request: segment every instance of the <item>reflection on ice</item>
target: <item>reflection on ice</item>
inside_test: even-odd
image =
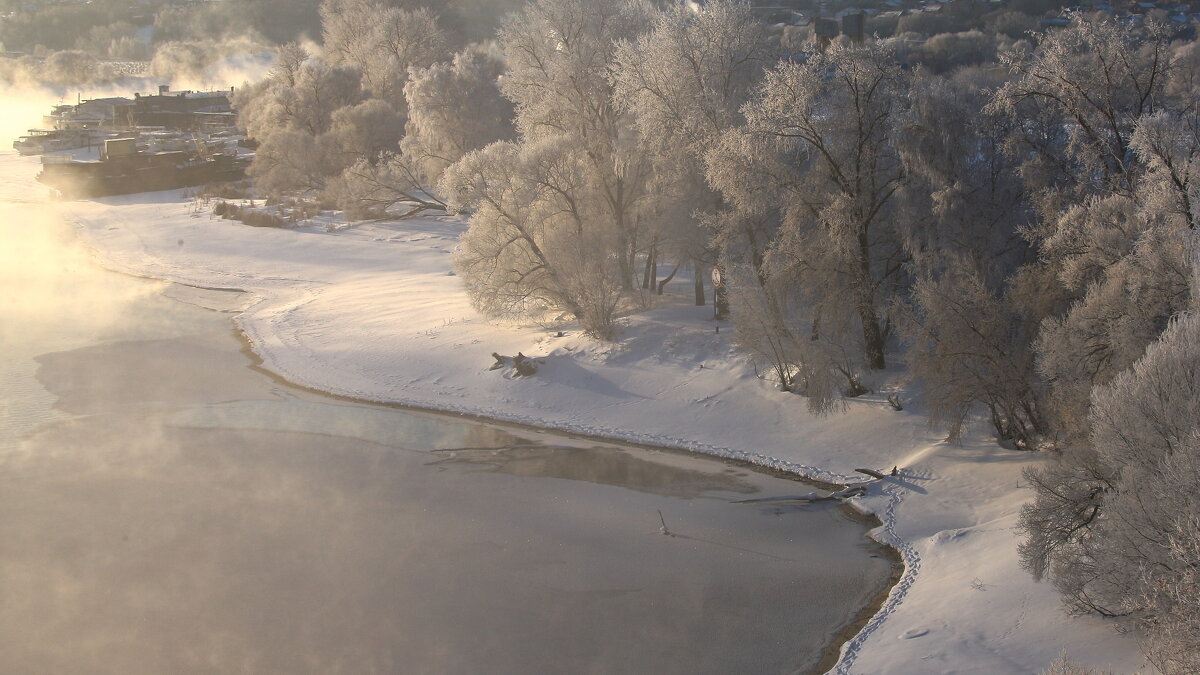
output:
[[[575,448],[559,446],[529,446],[497,448],[470,448],[441,451],[446,457],[437,464],[467,465],[516,476],[555,478],[618,486],[652,494],[684,498],[696,498],[715,491],[744,494],[757,492],[758,488],[730,472],[717,473],[713,471],[674,466],[661,454],[649,458],[612,448]]]

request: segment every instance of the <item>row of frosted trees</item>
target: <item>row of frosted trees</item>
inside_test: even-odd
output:
[[[1162,25],[1077,17],[1069,27],[1011,44],[996,62],[931,73],[900,59],[888,41],[840,42],[783,58],[744,3],[712,0],[700,11],[630,0],[534,0],[500,27],[494,45],[454,49],[430,11],[361,0],[327,0],[322,6],[325,52],[318,58],[294,46],[283,48],[275,74],[240,97],[245,126],[262,143],[252,172],[266,191],[309,191],[363,216],[447,210],[470,217],[455,263],[475,305],[494,317],[570,317],[598,339],[617,337],[616,319],[647,289],[659,290],[677,269],[723,266],[738,341],[783,390],[803,394],[812,410],[826,413],[870,384],[866,373],[904,362],[933,419],[956,437],[979,412],[1000,439],[1022,448],[1054,447],[1060,461],[1028,475],[1037,495],[1022,516],[1024,563],[1033,574],[1051,578],[1074,610],[1135,619],[1147,630],[1147,653],[1164,673],[1200,671],[1200,527],[1200,319],[1196,318],[1200,166],[1200,50]]]

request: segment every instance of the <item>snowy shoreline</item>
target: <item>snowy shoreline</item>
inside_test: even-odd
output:
[[[1015,521],[1030,493],[1021,487],[1021,468],[1046,458],[999,447],[978,427],[960,445],[946,445],[904,391],[905,411],[893,411],[886,401],[889,390],[847,401],[845,412],[817,418],[806,412],[803,398],[777,391],[761,379],[734,346],[731,330],[714,331],[710,307],[689,307],[690,284],[677,280],[661,305],[629,318],[616,345],[597,343],[570,329],[563,337],[543,326],[497,326],[476,314],[449,268],[449,254],[465,225],[450,217],[346,226],[320,221],[292,229],[255,228],[210,217],[174,191],[62,204],[62,211],[106,268],[193,286],[245,290],[257,299],[235,315],[235,322],[267,370],[292,383],[352,399],[454,413],[608,439],[727,457],[841,486],[866,482],[854,468],[901,469],[898,478],[873,482],[868,495],[850,501],[882,522],[872,537],[900,552],[905,570],[878,610],[843,646],[833,673],[1038,672],[1065,649],[1078,661],[1117,672],[1154,672],[1138,654],[1135,636],[1117,634],[1112,624],[1090,617],[1066,617],[1050,585],[1034,583],[1017,563]],[[491,353],[514,354],[519,351],[544,362],[537,376],[522,379],[491,368]]]
[[[576,438],[618,443],[652,450],[704,455],[716,461],[729,461],[751,470],[772,472],[832,493],[852,486],[846,483],[832,483],[806,475],[784,465],[776,466],[758,462],[751,458],[733,454],[720,454],[701,449],[647,443],[628,437],[601,436],[576,430],[529,423],[506,418],[485,416],[476,412],[429,408],[392,401],[357,398],[299,384],[268,368],[249,337],[240,327],[235,317],[232,321],[233,332],[243,346],[243,352],[254,362],[252,367],[289,386],[357,404],[379,406],[424,413],[454,416],[485,424],[497,424],[534,432],[562,433]],[[842,661],[845,650],[884,610],[897,587],[907,576],[911,567],[906,561],[904,550],[880,540],[876,536],[886,525],[875,512],[865,508],[853,500],[844,500],[838,504],[871,528],[867,534],[886,554],[892,564],[893,572],[883,589],[856,613],[852,620],[835,631],[830,642],[824,649],[814,672],[833,672]],[[245,293],[242,289],[220,289],[192,286],[202,290],[227,290]],[[856,482],[852,485],[868,485],[870,481]]]

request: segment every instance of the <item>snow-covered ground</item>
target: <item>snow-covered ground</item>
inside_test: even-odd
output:
[[[629,318],[616,344],[596,343],[569,326],[559,338],[558,327],[498,325],[471,309],[459,279],[450,270],[450,254],[465,226],[457,219],[437,218],[343,226],[319,223],[288,229],[257,228],[211,217],[173,191],[62,204],[63,210],[103,265],[120,271],[206,287],[235,288],[249,292],[255,300],[235,319],[268,369],[300,385],[367,400],[400,403],[734,457],[837,483],[861,482],[854,468],[900,469],[899,476],[871,484],[868,496],[853,501],[884,521],[874,536],[900,549],[907,569],[882,609],[844,649],[837,673],[1031,673],[1042,669],[1065,648],[1077,661],[1117,672],[1155,672],[1139,655],[1135,638],[1098,619],[1067,617],[1050,585],[1035,583],[1018,567],[1015,524],[1020,507],[1032,494],[1023,485],[1021,469],[1043,458],[997,446],[982,427],[961,444],[945,444],[902,389],[905,411],[893,411],[882,392],[846,402],[846,412],[822,418],[807,413],[804,398],[778,391],[755,374],[726,323],[717,333],[711,307],[690,306],[691,283],[676,280],[658,307]],[[492,352],[511,355],[519,351],[544,361],[536,376],[525,379],[492,367]]]

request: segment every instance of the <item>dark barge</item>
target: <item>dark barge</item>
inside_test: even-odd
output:
[[[106,140],[99,160],[77,160],[67,157],[45,156],[37,179],[55,190],[61,198],[72,199],[156,191],[233,181],[243,178],[248,161],[228,154],[209,152],[199,140],[194,150],[151,152],[138,149],[134,138]]]

